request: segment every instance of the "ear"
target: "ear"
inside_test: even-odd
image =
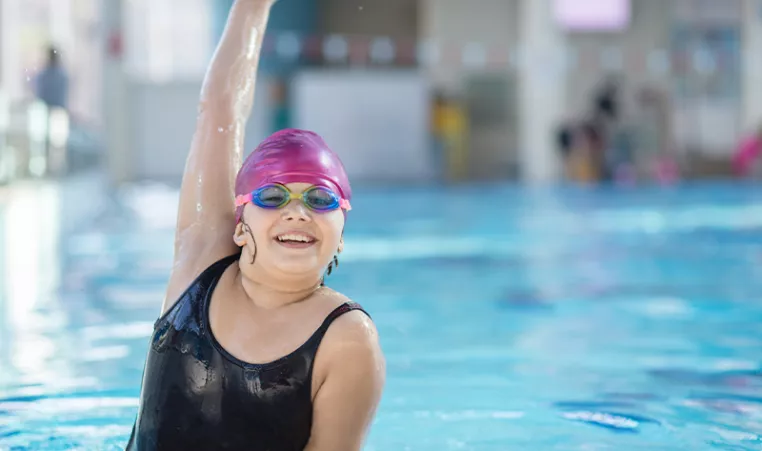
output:
[[[242,247],[246,245],[248,234],[246,233],[245,226],[243,222],[239,222],[235,227],[233,239],[235,243],[238,247]]]
[[[337,253],[342,253],[344,248],[344,242],[343,235],[340,240],[339,247],[338,245]]]

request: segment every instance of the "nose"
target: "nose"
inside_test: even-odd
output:
[[[302,202],[297,201],[293,201],[283,208],[282,213],[282,220],[289,222],[310,222],[311,218],[309,210],[304,206]]]

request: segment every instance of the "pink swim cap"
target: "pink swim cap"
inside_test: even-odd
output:
[[[327,188],[333,191],[342,198],[350,201],[352,194],[350,184],[341,160],[327,145],[321,137],[314,132],[296,129],[284,129],[273,134],[264,140],[245,160],[236,177],[235,195],[245,195],[267,184],[276,183],[282,184],[295,183],[306,183]],[[236,223],[240,220],[244,208],[239,206],[236,210]]]

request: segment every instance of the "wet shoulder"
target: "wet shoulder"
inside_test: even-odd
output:
[[[326,297],[325,302],[330,302],[333,307],[332,313],[334,317],[325,334],[322,345],[327,351],[337,347],[345,348],[349,346],[364,348],[372,348],[378,345],[378,332],[369,312],[361,305],[343,294],[331,289],[326,288],[322,295]]]
[[[329,295],[343,313],[335,318],[326,332],[316,356],[314,376],[312,383],[313,396],[324,385],[330,373],[342,380],[358,374],[365,380],[371,380],[373,375],[377,376],[384,373],[385,361],[379,340],[379,334],[369,314],[359,308],[359,304],[339,293],[334,292]]]

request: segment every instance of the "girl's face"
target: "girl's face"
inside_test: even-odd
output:
[[[343,244],[342,234],[345,221],[344,214],[340,208],[326,212],[315,211],[307,207],[301,200],[293,199],[281,208],[262,208],[251,202],[245,205],[241,221],[236,227],[234,238],[237,245],[254,257],[253,265],[267,268],[268,273],[276,272],[291,279],[299,276],[320,278],[333,258],[342,250]],[[290,183],[285,186],[294,194],[300,194],[312,186],[305,183]]]

